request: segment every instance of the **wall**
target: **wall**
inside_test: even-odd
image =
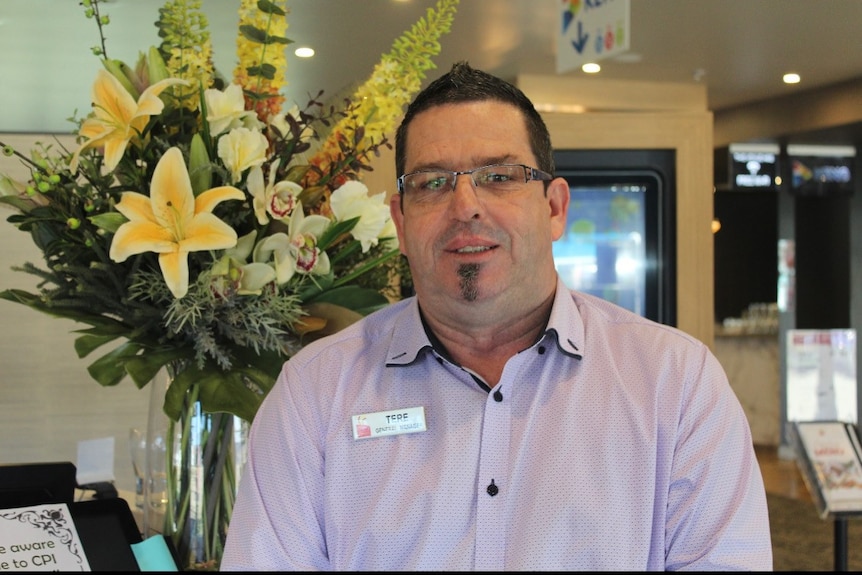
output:
[[[0,300],[0,395],[0,464],[45,461],[77,461],[78,441],[108,437],[114,437],[114,471],[118,488],[129,491],[134,488],[128,443],[129,427],[146,427],[150,389],[138,390],[129,379],[112,388],[102,388],[86,371],[88,360],[78,358],[74,350],[75,330],[87,327],[68,320],[50,317],[19,304]],[[28,262],[42,266],[41,254],[28,235],[5,220],[15,212],[0,205],[0,290],[15,288],[37,292],[36,277],[10,269]],[[53,142],[53,135],[0,135],[0,141],[28,153],[35,141]],[[17,159],[0,155],[0,172],[23,182],[28,178],[28,171]],[[73,146],[73,138],[66,136],[60,138],[68,146]]]

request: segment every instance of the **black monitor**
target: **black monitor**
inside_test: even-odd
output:
[[[76,484],[76,466],[70,462],[41,462],[37,463],[7,464],[0,465],[0,509],[37,505],[45,503],[73,503]]]

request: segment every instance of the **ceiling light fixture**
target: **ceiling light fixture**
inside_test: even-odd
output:
[[[794,84],[799,83],[801,79],[799,74],[795,73],[786,73],[783,77],[783,82],[787,84]]]
[[[583,72],[590,74],[594,74],[600,72],[601,68],[600,64],[594,63],[584,63],[581,68]]]
[[[304,58],[309,58],[314,56],[315,52],[312,48],[308,47],[299,47],[294,52],[297,57]]]

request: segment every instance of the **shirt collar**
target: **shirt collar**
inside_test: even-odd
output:
[[[554,338],[557,346],[562,353],[578,359],[582,358],[585,346],[584,327],[583,319],[577,306],[573,294],[558,276],[555,297],[545,336]]]
[[[558,278],[554,301],[545,336],[553,338],[559,350],[566,355],[580,359],[584,350],[584,328],[583,321],[572,294],[562,280]],[[434,348],[424,328],[416,296],[408,299],[408,305],[402,308],[395,319],[393,335],[388,349],[386,365],[408,365],[415,361],[423,350]]]
[[[390,341],[387,357],[386,365],[408,365],[415,361],[423,349],[431,349],[432,345],[423,327],[417,299],[413,296],[407,300],[407,305],[400,310],[394,321],[393,337]]]

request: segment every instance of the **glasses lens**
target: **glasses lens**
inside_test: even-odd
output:
[[[524,167],[520,165],[493,165],[480,168],[473,172],[473,179],[477,186],[490,191],[503,192],[516,189],[522,184],[526,182],[526,175]]]
[[[452,189],[451,182],[453,176],[452,172],[434,171],[426,171],[404,175],[404,185],[405,191],[410,194],[421,195],[425,195],[443,193]]]

